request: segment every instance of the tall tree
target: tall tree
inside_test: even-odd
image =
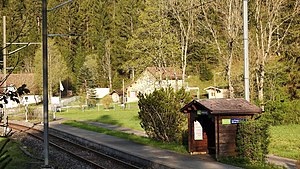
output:
[[[162,68],[168,66],[175,66],[178,60],[178,56],[180,56],[179,42],[175,33],[176,33],[170,24],[170,20],[168,18],[168,12],[167,3],[164,1],[147,0],[145,4],[145,9],[141,13],[139,18],[140,24],[138,29],[134,33],[132,38],[128,42],[127,48],[130,52],[131,56],[131,61],[126,63],[129,67],[134,67],[139,73],[143,70],[148,66],[154,66]]]
[[[287,36],[292,24],[293,19],[299,15],[300,9],[300,1],[293,1],[293,3],[288,3],[288,0],[269,0],[265,1],[255,0],[252,4],[251,8],[253,15],[250,23],[253,23],[251,34],[253,41],[252,46],[254,59],[255,59],[255,70],[256,83],[258,94],[258,99],[263,106],[264,104],[264,96],[265,70],[266,66],[271,57],[275,57],[282,44],[283,41]],[[290,10],[285,10],[288,6]]]
[[[68,73],[67,64],[62,55],[57,46],[52,39],[48,42],[48,64],[49,70],[48,74],[49,92],[49,96],[52,96],[52,93],[57,91],[59,84],[60,81],[65,79],[68,77]],[[42,88],[42,76],[42,64],[42,50],[41,48],[36,52],[35,57],[35,81],[37,85],[37,89],[38,88],[40,92]]]
[[[192,33],[193,35],[195,21],[197,16],[194,8],[198,6],[199,6],[198,2],[193,0],[187,0],[183,1],[177,0],[169,0],[169,6],[170,6],[172,10],[171,11],[173,15],[179,25],[180,30],[178,33],[179,39],[181,46],[181,62],[182,74],[183,84],[185,80],[186,70],[187,64],[188,48],[190,44]]]
[[[227,79],[229,89],[230,97],[233,98],[234,96],[234,90],[232,76],[232,70],[233,60],[238,58],[239,52],[238,52],[241,47],[241,39],[242,17],[241,13],[242,9],[242,1],[236,0],[227,0],[219,2],[213,2],[209,3],[202,1],[201,10],[201,17],[204,20],[200,20],[200,26],[210,32],[213,38],[212,44],[214,43],[218,52],[220,61],[224,64],[224,69]]]

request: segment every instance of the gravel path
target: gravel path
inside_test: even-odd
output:
[[[32,137],[27,135],[28,134],[22,133],[17,132],[12,135],[11,139],[16,141],[22,143],[23,146],[21,148],[22,151],[33,159],[34,162],[27,163],[22,166],[22,169],[40,169],[44,164],[44,154],[43,150],[44,148],[44,144],[43,142]],[[54,148],[49,147],[49,162],[50,166],[56,169],[90,169],[90,167],[83,163],[79,161],[74,159],[67,154],[60,151]]]

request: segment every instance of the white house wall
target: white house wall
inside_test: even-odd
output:
[[[127,102],[137,102],[138,100],[137,96],[139,92],[143,93],[144,94],[148,94],[152,93],[155,89],[171,87],[175,89],[175,88],[179,88],[178,89],[182,87],[182,80],[162,80],[160,83],[150,72],[146,71],[144,72],[143,72],[139,79],[134,82],[131,86],[127,88]]]

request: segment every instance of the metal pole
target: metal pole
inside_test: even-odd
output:
[[[6,76],[6,66],[7,68],[6,63],[7,50],[6,47],[6,16],[3,16],[3,78],[7,77]],[[5,79],[4,85],[5,89],[4,87],[4,91],[6,88],[6,81]]]
[[[122,81],[123,92],[122,90],[123,98],[123,110],[125,107],[125,91],[124,78]]]
[[[243,0],[243,16],[244,40],[244,74],[245,92],[245,99],[248,101],[250,101],[250,97],[249,90],[250,86],[249,85],[249,66],[248,49],[248,0]]]
[[[5,79],[7,75],[6,72],[7,66],[6,61],[7,63],[7,51],[6,46],[7,48],[6,39],[6,16],[3,16],[3,79],[5,80],[3,84],[4,86],[4,91],[6,91],[7,83],[7,79]],[[3,106],[4,118],[4,124],[7,124],[8,122],[8,118],[6,117],[8,117],[6,113],[6,104],[3,104],[4,108]]]
[[[48,125],[48,57],[47,38],[47,0],[43,0],[42,3],[42,47],[43,67],[43,106],[44,126],[44,168],[52,168],[48,166],[49,164],[49,149],[48,130],[49,126]]]

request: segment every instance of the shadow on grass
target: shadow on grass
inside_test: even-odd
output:
[[[109,124],[115,125],[122,126],[122,123],[121,123],[114,119],[112,119],[110,115],[105,115],[101,116],[95,120],[97,122]]]

